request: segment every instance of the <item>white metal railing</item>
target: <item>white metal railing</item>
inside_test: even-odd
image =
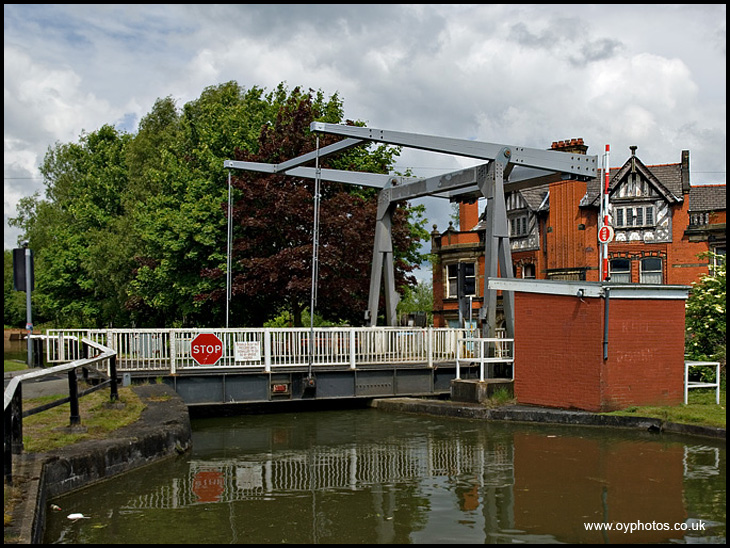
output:
[[[698,388],[716,388],[716,404],[719,405],[720,401],[720,362],[685,361],[684,390],[684,403],[688,404],[688,393],[689,389]],[[689,381],[689,371],[690,367],[710,367],[715,368],[715,383],[700,381]]]
[[[501,363],[514,365],[514,339],[510,339],[502,337],[490,338],[481,338],[467,337],[458,339],[458,347],[456,359],[456,379],[460,379],[460,367],[463,362],[475,363],[479,365],[480,369],[480,375],[479,380],[484,381],[487,376],[485,373],[485,367],[489,364],[494,364]],[[514,370],[511,377],[514,379]]]
[[[12,485],[12,453],[22,454],[22,422],[24,417],[69,402],[70,416],[70,425],[80,424],[79,405],[79,398],[107,384],[110,386],[110,399],[115,402],[118,398],[117,385],[116,354],[113,350],[87,337],[66,335],[59,333],[52,336],[58,352],[68,356],[67,363],[44,369],[34,370],[16,375],[11,378],[4,390],[4,407],[3,411],[4,433],[4,476],[7,483]],[[23,382],[33,382],[39,379],[55,375],[64,372],[68,375],[68,397],[23,412],[22,386]],[[83,392],[78,391],[76,368],[96,367],[98,369],[107,369],[107,381]],[[49,340],[48,335],[29,335],[34,339]],[[87,356],[93,351],[98,353],[94,356]]]
[[[46,363],[59,363],[75,359],[80,355],[80,336],[86,337],[115,350],[117,354],[117,370],[123,372],[148,372],[160,374],[216,368],[221,369],[263,369],[267,371],[290,367],[310,366],[310,335],[312,340],[311,365],[316,367],[339,366],[354,369],[362,365],[426,363],[430,367],[443,362],[456,360],[461,339],[469,334],[470,330],[449,328],[331,327],[314,329],[313,333],[307,328],[236,328],[204,329],[125,329],[49,330],[46,349]],[[192,358],[191,345],[194,338],[201,333],[213,333],[222,341],[223,353],[214,365],[201,366]]]

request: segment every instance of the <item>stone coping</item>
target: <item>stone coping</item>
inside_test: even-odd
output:
[[[507,405],[495,408],[490,408],[478,403],[455,402],[447,400],[408,398],[375,399],[371,406],[382,410],[450,417],[499,421],[539,423],[629,428],[642,430],[726,439],[726,429],[714,427],[666,422],[655,418],[608,415],[579,410],[571,410],[523,405]]]

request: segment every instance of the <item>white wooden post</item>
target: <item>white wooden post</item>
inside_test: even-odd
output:
[[[349,344],[350,348],[349,355],[349,359],[350,369],[356,369],[356,332],[355,328],[349,328]]]
[[[170,374],[176,374],[176,366],[177,348],[176,343],[177,339],[175,330],[170,330],[169,336],[170,354]]]
[[[267,327],[264,331],[264,357],[265,371],[270,373],[271,369],[272,358],[271,353],[271,331]]]
[[[428,367],[432,369],[433,367],[433,328],[429,326],[427,334],[427,355]]]

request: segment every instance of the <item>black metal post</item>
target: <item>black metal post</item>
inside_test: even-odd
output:
[[[5,481],[8,485],[12,485],[12,454],[11,447],[12,443],[11,432],[11,427],[10,412],[4,414],[4,431],[3,435],[4,441],[4,477]]]
[[[116,358],[116,354],[110,358],[110,400],[112,403],[118,401],[118,388],[117,377]]]
[[[22,421],[22,383],[19,383],[15,391],[10,406],[11,434],[12,444],[11,442],[12,452],[16,454],[21,454],[23,450]]]
[[[79,403],[78,392],[77,377],[75,368],[68,371],[69,392],[70,404],[70,426],[72,426],[80,424]]]

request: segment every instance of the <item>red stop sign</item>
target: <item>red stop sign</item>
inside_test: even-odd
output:
[[[191,355],[196,362],[201,365],[214,365],[222,356],[223,345],[221,341],[215,334],[209,333],[198,334],[192,341],[191,346]]]

